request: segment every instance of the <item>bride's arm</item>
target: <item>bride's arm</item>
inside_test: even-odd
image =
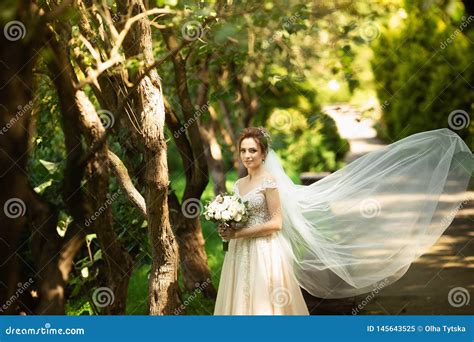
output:
[[[282,219],[280,201],[278,192],[278,188],[266,188],[265,197],[266,197],[267,205],[271,218],[266,222],[262,224],[258,224],[247,228],[239,229],[235,230],[234,237],[232,238],[240,238],[259,237],[266,236],[270,235],[275,232],[281,230],[282,226]]]

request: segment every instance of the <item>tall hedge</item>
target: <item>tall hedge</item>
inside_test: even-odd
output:
[[[465,15],[455,20],[437,7],[428,8],[411,4],[407,9],[408,15],[399,27],[385,30],[374,44],[374,57],[372,65],[376,82],[376,89],[382,108],[382,120],[378,128],[380,135],[388,140],[397,140],[417,132],[446,127],[453,129],[474,149],[474,50],[473,46],[474,36],[474,17]]]

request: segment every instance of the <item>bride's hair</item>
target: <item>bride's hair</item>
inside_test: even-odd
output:
[[[263,155],[266,157],[271,146],[271,138],[269,132],[263,127],[247,127],[249,128],[244,128],[241,132],[239,136],[238,143],[238,148],[239,152],[242,140],[246,138],[251,138],[255,139],[258,144],[260,145]]]

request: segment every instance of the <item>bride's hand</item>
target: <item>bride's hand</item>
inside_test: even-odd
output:
[[[235,230],[232,226],[226,228],[225,226],[221,225],[219,225],[218,228],[218,232],[220,236],[223,240],[228,241],[235,238]]]

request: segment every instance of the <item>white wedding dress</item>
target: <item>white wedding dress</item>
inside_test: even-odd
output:
[[[350,297],[376,290],[392,284],[405,274],[412,262],[429,250],[452,222],[457,212],[468,199],[465,192],[474,171],[474,158],[470,149],[458,135],[449,129],[439,129],[415,134],[367,154],[319,181],[308,186],[294,184],[284,171],[275,151],[270,150],[265,162],[265,169],[274,177],[276,184],[267,180],[259,187],[242,196],[238,192],[238,187],[234,185],[234,191],[251,205],[251,220],[248,226],[268,220],[264,191],[269,187],[278,187],[283,220],[282,230],[269,237],[231,240],[224,261],[215,310],[215,314],[270,314],[309,314],[299,287],[318,298],[339,298]]]
[[[215,308],[214,315],[309,315],[308,310],[292,268],[290,247],[279,231],[265,237],[231,239],[224,259]],[[275,188],[277,184],[265,178],[260,185],[243,196],[239,192],[237,182],[232,190],[244,200],[249,202],[249,218],[245,226],[249,227],[256,224],[260,224],[270,219],[265,198],[265,189],[270,188]]]

